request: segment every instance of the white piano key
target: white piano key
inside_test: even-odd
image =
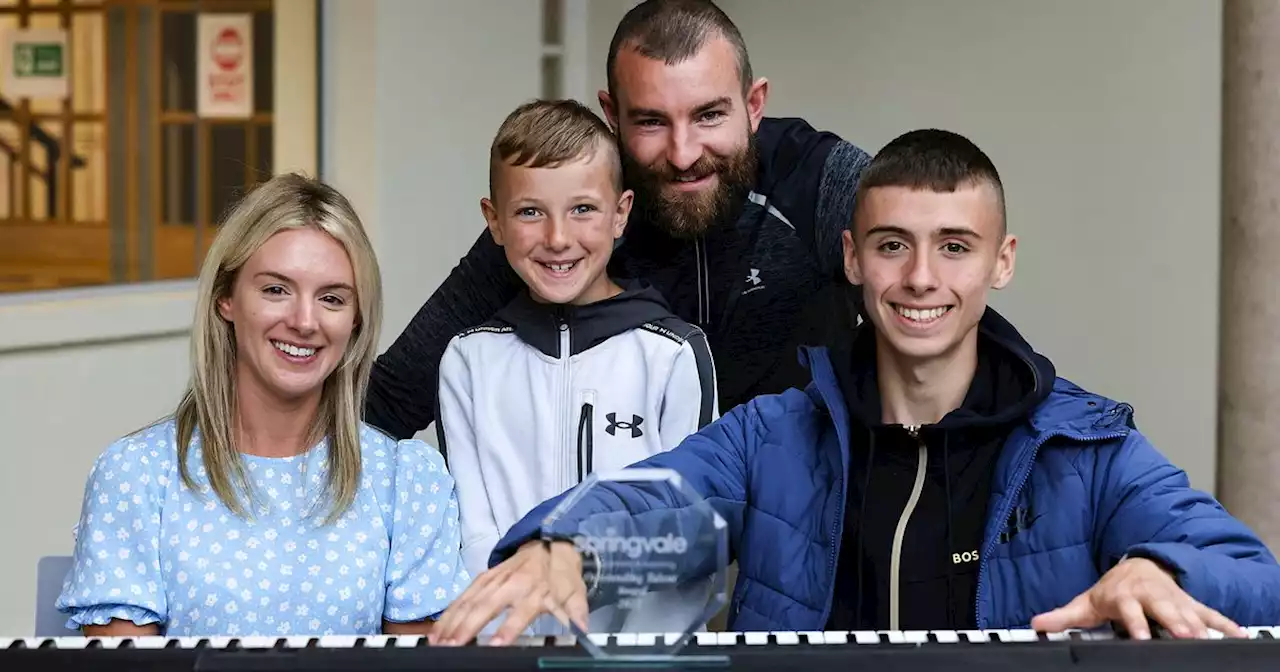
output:
[[[526,635],[516,637],[511,644],[513,647],[533,648],[544,647],[546,644],[546,636],[535,636]]]
[[[319,648],[331,648],[338,649],[353,648],[358,637],[351,635],[324,635],[319,638]]]
[[[285,636],[285,646],[289,649],[299,649],[306,648],[314,637],[302,635]]]
[[[617,646],[625,646],[632,647],[638,645],[638,639],[639,635],[636,633],[617,633],[615,636]]]
[[[712,632],[696,632],[695,635],[696,644],[699,646],[716,646],[718,643],[718,633]]]
[[[984,643],[990,641],[988,637],[988,631],[976,630],[962,630],[958,632],[965,637],[970,643]]]
[[[659,633],[637,633],[637,639],[636,637],[637,646],[644,647],[656,647],[658,644]]]
[[[589,633],[588,636],[589,641],[599,647],[606,647],[609,643],[609,633]]]
[[[0,637],[0,650],[8,649],[14,640],[12,638],[8,638]]]
[[[918,631],[905,631],[902,633],[904,641],[908,643],[919,644],[928,643],[928,631]]]
[[[82,649],[87,646],[91,638],[80,636],[60,636],[53,638],[54,646],[59,649]]]
[[[171,638],[170,642],[176,642],[180,648],[187,649],[195,648],[203,638],[199,637],[188,637],[185,636],[181,637]]]
[[[740,632],[717,632],[716,644],[723,646],[731,646],[736,645],[739,641]]]
[[[672,646],[684,636],[684,633],[673,632],[663,633],[663,640],[664,646]]]
[[[853,631],[854,639],[857,644],[877,644],[881,641],[878,633],[874,631]]]
[[[807,644],[814,645],[823,645],[826,643],[824,633],[820,631],[803,631],[805,632],[798,633],[806,640]]]
[[[1071,631],[1064,631],[1062,632],[1047,633],[1046,638],[1050,641],[1066,641],[1071,639]]]
[[[781,645],[800,645],[800,639],[799,634],[793,631],[776,631],[772,633],[775,637],[778,644]]]
[[[1004,641],[1021,642],[1039,642],[1039,633],[1031,629],[1022,628],[1020,629],[1012,629],[1007,632],[1008,638]]]
[[[960,637],[959,633],[953,630],[933,630],[932,633],[939,643],[960,643]]]
[[[764,645],[768,644],[768,632],[760,631],[752,631],[744,633],[745,642],[747,645],[754,646]]]
[[[417,647],[424,636],[422,635],[397,635],[395,644],[396,648],[410,648]]]
[[[562,634],[554,637],[552,645],[556,647],[573,647],[577,645],[577,636]]]
[[[824,631],[823,637],[825,644],[834,645],[842,645],[848,643],[848,631]]]
[[[1210,628],[1207,628],[1208,639],[1214,640],[1225,639],[1225,634],[1220,631],[1215,630]]]
[[[277,637],[265,636],[248,636],[239,639],[239,648],[250,649],[269,649],[274,647],[278,639]]]
[[[210,648],[219,650],[227,648],[231,640],[236,638],[225,636],[212,636],[207,638],[208,640],[207,646]]]

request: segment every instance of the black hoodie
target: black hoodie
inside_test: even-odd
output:
[[[1008,323],[988,309],[979,325],[977,370],[962,405],[933,425],[926,425],[913,432],[902,426],[883,424],[876,368],[875,330],[866,321],[857,329],[850,345],[832,350],[833,362],[852,421],[846,514],[829,627],[836,630],[881,629],[974,629],[977,579],[993,471],[1006,437],[1051,391],[1055,373],[1050,361],[1034,352]],[[898,554],[898,619],[891,619],[891,590],[895,538],[898,526],[905,525]],[[906,514],[916,488],[920,488],[908,518]],[[924,479],[917,478],[924,453]]]

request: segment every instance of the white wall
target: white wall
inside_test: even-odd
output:
[[[37,561],[44,555],[68,555],[72,550],[71,532],[79,514],[85,480],[93,460],[114,440],[172,411],[188,375],[188,333],[192,312],[192,282],[180,281],[41,293],[0,295],[0,483],[0,605],[0,635],[31,635],[34,623]],[[273,158],[276,168],[316,172],[314,83],[315,11],[312,0],[276,0],[277,71],[290,76],[279,76]]]
[[[968,135],[992,156],[1006,184],[1011,230],[1021,237],[1014,283],[993,301],[1040,351],[1054,359],[1060,373],[1091,389],[1135,405],[1138,425],[1205,490],[1214,488],[1216,404],[1221,7],[1218,0],[963,0],[806,0],[787,4],[770,0],[723,0],[722,6],[744,33],[756,73],[772,80],[769,114],[805,117],[817,127],[833,130],[872,153],[896,135],[916,127],[939,126]],[[592,27],[605,40],[596,59],[602,64],[613,25],[601,21]]]

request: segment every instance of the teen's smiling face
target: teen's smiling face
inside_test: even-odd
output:
[[[986,308],[988,290],[1004,288],[1012,277],[1017,239],[1005,233],[999,196],[993,186],[986,182],[959,186],[953,193],[903,187],[874,187],[866,193],[856,215],[854,231],[844,233],[845,270],[851,282],[862,285],[866,312],[877,330],[879,340],[897,354],[917,360],[949,355],[976,336],[976,327]]]
[[[314,227],[285,230],[273,235],[239,270],[229,295],[218,300],[219,315],[232,324],[236,341],[237,384],[254,397],[289,403],[320,395],[324,382],[341,362],[354,331],[358,314],[353,267],[345,250],[338,241]]]

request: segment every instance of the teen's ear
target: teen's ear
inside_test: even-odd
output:
[[[618,127],[617,111],[614,105],[614,102],[607,90],[602,89],[598,91],[598,101],[603,112],[606,120],[615,134],[618,134]]]
[[[614,229],[614,236],[615,240],[622,237],[629,220],[629,216],[633,206],[634,200],[634,192],[628,188],[622,192],[618,200],[615,216]]]
[[[1011,281],[1014,274],[1016,255],[1017,237],[1012,234],[1006,234],[1000,245],[997,255],[995,267],[993,274],[992,288],[998,290],[1003,289]]]
[[[863,285],[862,274],[857,257],[857,253],[852,232],[847,229],[842,234],[842,239],[844,270],[847,278],[852,285]]]
[[[769,91],[769,81],[762,77],[756,80],[748,91],[746,97],[746,106],[752,130],[757,131],[765,112],[766,103]]]
[[[482,198],[480,202],[482,213],[486,221],[486,225],[495,243],[500,246],[504,244],[495,206],[489,198]]]

